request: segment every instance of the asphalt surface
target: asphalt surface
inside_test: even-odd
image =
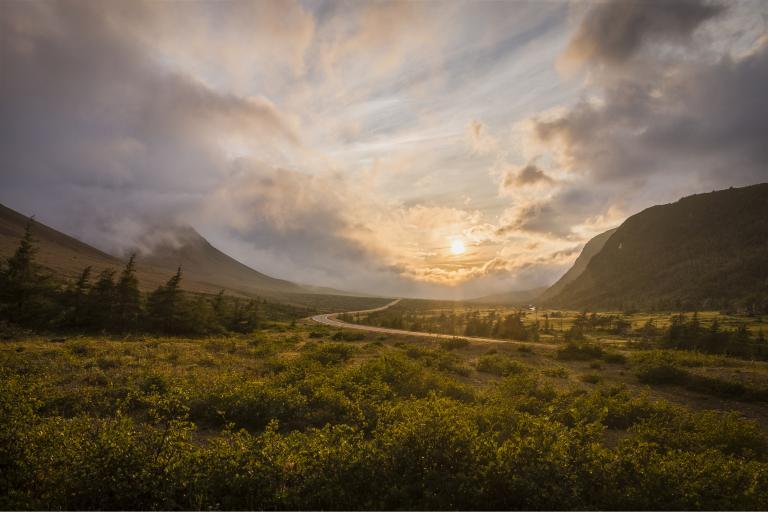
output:
[[[378,333],[411,336],[438,339],[446,339],[461,338],[469,340],[488,343],[521,345],[551,349],[556,349],[559,345],[536,342],[529,342],[467,336],[459,336],[446,334],[412,331],[348,323],[334,318],[341,313],[330,313],[318,315],[311,317],[312,320],[321,324],[342,329],[352,329]],[[398,303],[402,299],[397,299],[386,305],[378,308],[363,310],[346,312],[350,314],[363,313],[367,313],[384,310]]]

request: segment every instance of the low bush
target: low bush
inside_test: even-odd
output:
[[[601,382],[603,377],[598,374],[594,373],[587,373],[589,374],[584,374],[579,377],[579,379],[583,382],[591,384],[597,384]]]
[[[596,345],[584,342],[569,342],[563,347],[557,350],[556,357],[558,360],[569,361],[583,361],[602,358],[604,352],[602,348]]]
[[[456,337],[448,339],[439,339],[439,346],[446,350],[455,350],[464,348],[470,345],[470,343],[467,339]]]
[[[494,354],[490,355],[486,354],[479,357],[476,363],[476,369],[481,372],[487,373],[498,376],[505,376],[524,373],[527,369],[524,365],[503,354]]]
[[[337,331],[331,338],[332,340],[337,341],[361,341],[366,339],[365,333],[358,331],[353,332],[343,331]]]

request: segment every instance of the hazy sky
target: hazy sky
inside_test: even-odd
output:
[[[457,298],[550,284],[571,265],[585,241],[646,207],[692,193],[768,181],[768,2],[639,1],[601,2],[288,2],[7,1],[0,8],[0,202],[107,250],[126,251],[156,225],[191,224],[218,247],[264,273],[294,281],[378,293]]]

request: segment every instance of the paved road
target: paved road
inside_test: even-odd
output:
[[[319,323],[333,327],[360,330],[379,333],[422,337],[436,339],[450,339],[458,337],[469,340],[490,343],[522,345],[533,346],[548,349],[557,349],[558,345],[536,342],[527,342],[478,337],[464,336],[458,336],[447,334],[432,333],[388,328],[348,323],[334,318],[341,313],[331,313],[313,316],[312,320]],[[398,303],[402,299],[397,299],[384,306],[377,308],[366,310],[347,312],[351,314],[360,313],[367,313],[384,310]]]

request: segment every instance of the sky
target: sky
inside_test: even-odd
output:
[[[405,2],[277,1],[168,2],[7,0],[0,11],[0,202],[105,250],[121,254],[181,225],[192,225],[215,246],[265,274],[302,283],[377,294],[458,299],[550,285],[570,267],[586,241],[647,207],[695,193],[768,181],[768,1],[713,2],[704,0],[588,2],[542,1]]]

